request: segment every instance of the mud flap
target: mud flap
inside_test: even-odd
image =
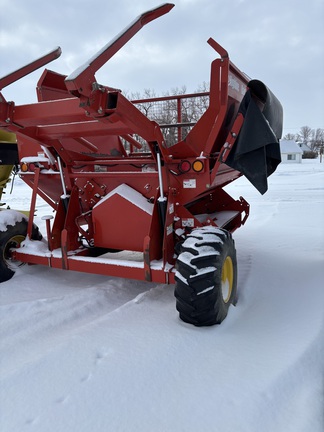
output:
[[[240,105],[239,111],[244,117],[244,121],[238,137],[231,151],[226,160],[226,164],[242,173],[255,187],[263,195],[268,189],[267,177],[275,171],[281,160],[279,141],[282,135],[283,111],[281,104],[269,89],[260,81],[253,80],[248,83],[248,89]]]

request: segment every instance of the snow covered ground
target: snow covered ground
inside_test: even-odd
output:
[[[269,192],[262,197],[243,177],[226,188],[236,198],[241,195],[251,203],[251,214],[246,224],[234,234],[238,254],[239,272],[239,301],[236,307],[231,307],[227,318],[220,326],[197,328],[179,321],[172,287],[94,275],[82,274],[35,266],[21,268],[10,281],[3,283],[0,288],[1,347],[0,352],[0,431],[5,432],[182,432],[324,432],[324,422],[324,164],[316,160],[303,160],[302,164],[280,165],[277,171],[269,180]],[[13,194],[4,196],[12,208],[28,208],[30,191],[17,179]],[[49,211],[39,202],[36,223],[43,225],[40,216]]]

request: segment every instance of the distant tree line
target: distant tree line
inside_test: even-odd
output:
[[[197,97],[192,98],[182,97],[188,94],[186,86],[179,87],[174,88],[170,91],[164,93],[162,97],[166,99],[163,103],[163,106],[159,106],[156,102],[144,102],[138,105],[138,107],[146,116],[160,124],[171,124],[179,122],[177,101],[180,96],[181,102],[181,122],[197,122],[208,107],[209,101],[209,95],[199,96],[200,94],[209,92],[209,84],[205,82],[193,92]],[[158,98],[154,91],[155,90],[145,89],[143,94],[137,93],[133,93],[128,97],[132,100],[142,100]]]
[[[181,117],[179,120],[179,96],[188,94],[185,86],[180,88],[176,87],[170,91],[163,94],[163,98],[168,98],[162,102],[154,101],[146,101],[144,100],[158,98],[154,90],[149,89],[145,89],[143,93],[133,93],[126,95],[130,100],[137,101],[141,101],[141,103],[136,103],[137,106],[147,117],[161,125],[173,125],[182,124],[181,129],[182,139],[186,136],[191,129],[193,124],[196,123],[206,110],[209,103],[209,96],[201,94],[209,92],[209,82],[204,82],[192,93],[201,95],[198,97],[192,98],[181,97]],[[308,126],[302,126],[297,134],[288,133],[283,138],[289,140],[294,140],[298,143],[306,144],[315,157],[324,150],[324,128],[313,129]],[[163,130],[167,146],[174,144],[179,139],[178,135],[179,129],[176,127],[164,129]]]
[[[185,138],[194,125],[201,117],[208,107],[209,103],[209,84],[205,82],[193,93],[194,97],[190,97],[185,86],[179,88],[177,87],[168,92],[164,93],[161,100],[153,90],[145,89],[142,94],[138,92],[127,95],[128,99],[132,100],[140,111],[144,113],[149,119],[155,121],[161,126],[167,147],[171,146],[180,140]],[[142,141],[140,137],[136,138],[142,144],[145,151],[147,146]]]
[[[313,129],[308,126],[302,126],[298,134],[292,134],[288,133],[288,134],[284,136],[284,139],[290,140],[294,140],[298,143],[302,143],[308,145],[312,151],[316,152],[321,150],[324,146],[324,129],[321,128]]]

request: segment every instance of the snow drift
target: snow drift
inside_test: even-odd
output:
[[[269,192],[261,197],[243,177],[226,188],[234,196],[242,195],[251,203],[251,215],[244,227],[234,233],[238,255],[239,277],[239,300],[237,306],[230,308],[228,317],[220,326],[197,328],[180,321],[176,312],[173,287],[87,274],[82,274],[35,266],[25,266],[0,287],[1,347],[0,380],[1,431],[6,432],[36,431],[41,432],[94,432],[99,431],[126,432],[207,431],[234,432],[322,432],[324,424],[323,409],[324,307],[324,250],[324,164],[304,159],[303,164],[281,165],[269,179]],[[17,179],[13,195],[6,195],[8,204],[15,209],[28,208],[30,191]],[[48,213],[46,206],[40,199],[35,220],[45,235],[41,216]]]

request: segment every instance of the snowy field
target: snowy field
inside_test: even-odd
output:
[[[172,287],[94,275],[76,273],[36,266],[23,266],[10,281],[1,284],[0,419],[0,432],[276,432],[324,432],[324,164],[316,160],[303,160],[302,164],[281,164],[269,181],[269,192],[262,197],[245,179],[239,179],[226,189],[237,199],[241,194],[251,205],[251,213],[246,225],[234,233],[238,255],[239,273],[239,301],[236,307],[231,307],[227,318],[220,326],[197,328],[181,322],[176,311]],[[4,195],[8,204],[15,209],[28,208],[30,193],[18,178],[12,195]],[[49,212],[40,201],[35,222],[43,227],[40,216]]]

